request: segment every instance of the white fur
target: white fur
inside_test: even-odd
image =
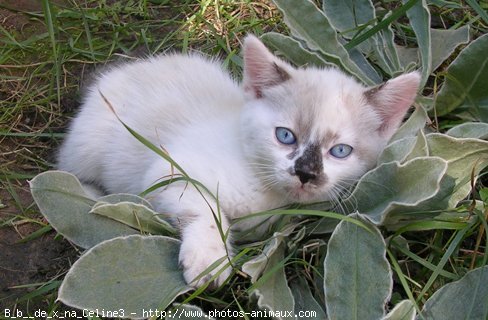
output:
[[[242,89],[217,63],[199,56],[165,55],[121,66],[102,75],[90,89],[59,153],[59,169],[72,172],[84,182],[100,186],[110,193],[140,193],[161,179],[167,179],[174,171],[167,162],[136,140],[121,124],[102,98],[103,93],[123,122],[156,145],[161,147],[194,179],[202,183],[219,198],[219,208],[208,194],[205,200],[195,188],[182,182],[177,182],[152,193],[147,197],[158,211],[172,214],[174,223],[181,228],[182,242],[180,258],[186,280],[198,286],[204,283],[208,277],[195,281],[196,277],[217,259],[232,253],[230,236],[224,241],[218,232],[215,214],[225,233],[229,227],[231,220],[258,211],[268,210],[294,202],[327,200],[336,197],[340,186],[355,180],[371,167],[392,133],[385,133],[383,128],[392,126],[383,122],[401,118],[413,100],[418,82],[410,85],[410,96],[396,98],[394,93],[380,101],[403,101],[392,115],[388,114],[386,102],[382,104],[380,112],[364,97],[368,89],[337,70],[296,69],[273,56],[256,37],[249,36],[244,44],[245,76]],[[323,170],[327,177],[327,183],[319,186],[308,183],[302,184],[292,170],[294,163],[303,153],[307,145],[320,140],[323,153]],[[274,129],[279,126],[294,129],[299,136],[301,128],[294,128],[298,117],[311,118],[293,157],[289,158],[291,147],[278,143]],[[327,152],[336,143],[345,143],[354,147],[353,153],[345,159],[336,159]],[[370,96],[388,95],[392,86],[397,93],[399,80]],[[216,284],[222,284],[231,272],[227,268],[217,279]],[[255,219],[238,227],[246,228],[261,221]]]

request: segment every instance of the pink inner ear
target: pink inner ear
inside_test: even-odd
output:
[[[366,96],[368,100],[373,106],[381,118],[382,120],[382,126],[379,128],[383,135],[389,138],[400,125],[407,111],[413,103],[415,99],[420,81],[420,76],[416,71],[390,80],[378,88],[373,88],[366,92]]]
[[[244,44],[244,87],[245,91],[253,93],[254,97],[258,98],[262,98],[262,90],[268,87],[276,85],[287,80],[289,76],[284,67],[285,63],[276,58],[264,45],[258,38],[250,35],[246,37]]]

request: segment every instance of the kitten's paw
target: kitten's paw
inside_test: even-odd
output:
[[[214,263],[227,255],[226,251],[222,243],[217,246],[204,243],[193,244],[183,241],[181,247],[179,257],[179,261],[184,271],[184,277],[187,283],[195,287],[200,287],[210,280],[215,274],[219,273],[224,265],[228,263],[228,259],[226,258],[217,266],[210,271],[205,271]],[[221,286],[231,274],[231,267],[228,267],[223,270],[211,284],[211,286]],[[204,271],[206,274],[201,275]]]

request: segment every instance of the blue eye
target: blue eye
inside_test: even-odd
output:
[[[338,144],[334,146],[329,150],[329,153],[336,158],[343,159],[341,158],[345,158],[350,155],[353,149],[352,147],[346,144]]]
[[[282,127],[277,127],[275,132],[277,140],[283,144],[288,145],[294,144],[296,141],[295,135],[294,135],[292,131],[286,128]]]

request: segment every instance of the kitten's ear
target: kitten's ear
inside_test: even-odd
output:
[[[365,95],[368,101],[374,108],[381,118],[382,124],[379,130],[382,136],[388,139],[391,137],[400,125],[407,111],[414,101],[418,90],[421,77],[418,72],[412,72],[392,79],[381,85],[372,88],[366,91]]]
[[[256,98],[262,98],[262,90],[279,84],[290,79],[289,71],[293,68],[273,55],[258,38],[252,35],[249,35],[245,38],[243,47],[244,65],[244,78],[243,82],[245,91],[252,94]]]

